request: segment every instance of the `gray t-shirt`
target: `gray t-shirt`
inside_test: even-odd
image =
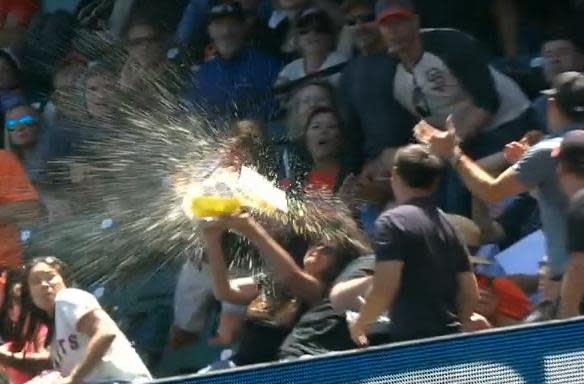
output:
[[[465,119],[472,107],[476,106],[491,112],[493,116],[489,123],[481,127],[481,132],[493,131],[505,124],[518,118],[529,108],[529,101],[520,88],[513,80],[490,66],[479,44],[470,36],[460,31],[449,29],[422,30],[421,35],[424,52],[421,58],[410,71],[401,63],[397,65],[393,87],[395,99],[414,115],[424,119],[434,126],[444,128],[447,116],[452,115],[455,123]]]
[[[561,144],[561,136],[544,140],[532,147],[522,159],[512,167],[517,175],[518,180],[530,189],[533,189],[533,194],[538,202],[543,229],[546,240],[547,253],[550,271],[553,276],[561,276],[564,271],[568,257],[566,246],[566,227],[565,223],[568,203],[567,199],[560,189],[556,174],[557,160],[551,156],[552,150]]]

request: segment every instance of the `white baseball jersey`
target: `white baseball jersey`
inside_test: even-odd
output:
[[[71,372],[82,360],[87,351],[89,337],[77,331],[77,325],[80,319],[87,314],[97,309],[101,309],[100,305],[93,295],[85,291],[73,288],[66,288],[59,292],[56,298],[54,323],[55,327],[51,348],[51,357],[55,368],[59,370],[64,378],[68,376]],[[134,382],[152,380],[151,375],[139,356],[123,333],[116,327],[117,334],[110,348],[101,361],[85,379],[85,383],[94,383],[111,381]]]

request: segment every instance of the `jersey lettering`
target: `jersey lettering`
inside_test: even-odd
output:
[[[79,349],[79,342],[77,334],[70,334],[67,338],[59,339],[55,341],[55,355],[53,360],[53,364],[55,368],[59,368],[63,359],[67,354],[67,350],[74,351]]]
[[[442,70],[436,67],[432,67],[427,70],[425,74],[427,79],[432,85],[432,89],[435,91],[444,92],[446,83],[444,74]]]
[[[78,339],[76,334],[73,334],[68,337],[69,347],[72,350],[77,350],[79,347]]]

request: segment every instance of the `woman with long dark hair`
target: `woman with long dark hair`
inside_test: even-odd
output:
[[[228,303],[247,306],[247,314],[238,351],[232,359],[233,365],[240,366],[276,360],[278,349],[293,326],[303,312],[317,303],[327,294],[330,285],[346,265],[360,254],[361,250],[349,242],[335,241],[314,241],[299,263],[260,223],[248,216],[227,216],[219,218],[205,226],[203,232],[213,285],[213,290],[216,298]],[[263,275],[234,279],[230,279],[222,239],[227,231],[234,231],[248,239],[257,250],[271,273],[269,277]],[[274,232],[273,223],[270,229]]]
[[[61,383],[126,382],[143,382],[152,380],[148,370],[129,342],[109,316],[101,307],[93,295],[80,289],[70,288],[71,282],[65,264],[53,256],[34,259],[27,265],[23,283],[22,298],[24,303],[30,303],[30,328],[33,329],[41,323],[48,324],[48,333],[46,343],[49,350],[31,354],[19,353],[10,353],[0,350],[0,364],[21,369],[34,375],[52,368],[56,369],[62,377]]]
[[[0,336],[4,344],[0,346],[0,350],[9,353],[15,353],[19,352],[25,354],[36,353],[44,351],[47,333],[47,328],[45,324],[37,322],[31,325],[30,312],[25,308],[30,308],[30,304],[23,302],[22,291],[22,282],[25,270],[22,266],[5,272],[4,300],[0,310]],[[34,377],[27,372],[11,367],[6,367],[5,370],[10,379],[11,384],[21,384],[26,382]]]

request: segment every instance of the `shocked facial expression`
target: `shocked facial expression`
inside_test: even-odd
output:
[[[315,161],[327,158],[334,158],[338,156],[341,150],[341,133],[338,120],[334,114],[330,113],[320,113],[312,118],[306,130],[306,145],[312,157]]]
[[[40,309],[48,313],[52,313],[54,310],[56,297],[59,292],[66,287],[62,276],[55,268],[48,264],[42,262],[33,266],[29,272],[28,277],[28,283],[33,302]]]

